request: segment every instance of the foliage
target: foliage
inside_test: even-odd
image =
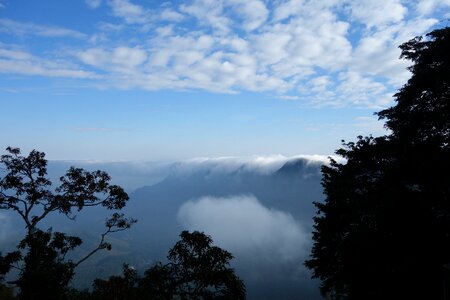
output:
[[[128,219],[116,212],[106,221],[106,230],[101,236],[98,246],[78,261],[65,260],[66,254],[71,250],[79,246],[82,242],[80,238],[66,235],[60,232],[54,232],[50,229],[44,230],[40,228],[41,221],[51,214],[59,213],[73,220],[77,213],[87,207],[102,206],[109,210],[117,210],[123,208],[128,200],[128,196],[121,187],[109,184],[110,176],[102,171],[88,172],[82,169],[71,167],[64,176],[60,177],[60,185],[55,188],[47,177],[47,163],[44,153],[34,150],[30,152],[28,156],[21,156],[20,149],[7,147],[8,154],[0,156],[0,166],[3,166],[4,175],[0,180],[0,210],[6,210],[16,213],[23,222],[26,230],[26,235],[15,251],[0,257],[0,276],[7,274],[13,266],[20,270],[19,278],[11,282],[20,288],[19,299],[62,299],[69,283],[74,273],[74,268],[101,249],[111,249],[111,245],[105,241],[106,236],[111,233],[128,229],[136,220]]]
[[[53,233],[50,229],[46,232],[37,229],[35,232],[28,233],[26,237],[21,241],[18,248],[28,251],[24,257],[23,264],[19,279],[14,282],[21,290],[20,296],[24,299],[56,299],[63,295],[66,287],[74,274],[74,263],[70,261],[66,262],[64,258],[68,251],[73,249],[81,244],[81,239],[63,234],[59,232]]]
[[[337,150],[337,154],[345,158],[347,162],[343,165],[331,159],[331,165],[323,167],[323,185],[326,198],[325,203],[315,203],[319,211],[315,219],[314,243],[310,259],[304,264],[313,270],[313,275],[322,281],[322,292],[334,299],[439,299],[443,297],[442,278],[443,265],[450,263],[450,175],[450,146],[449,142],[450,124],[450,66],[449,62],[450,44],[450,28],[444,28],[430,33],[425,41],[420,36],[402,45],[402,57],[412,60],[415,64],[410,67],[413,76],[395,95],[396,105],[378,113],[379,117],[386,120],[386,126],[392,133],[387,136],[377,138],[360,136],[356,142],[344,143],[344,148]]]
[[[181,238],[169,252],[167,264],[158,263],[146,270],[143,277],[139,277],[134,269],[124,264],[123,276],[113,276],[106,280],[95,280],[93,287],[92,299],[126,299],[130,300],[139,299],[245,299],[245,287],[242,281],[234,274],[234,270],[229,267],[229,262],[232,258],[231,254],[225,250],[212,245],[212,238],[200,232],[192,232],[182,231]]]
[[[112,276],[107,280],[96,279],[93,284],[93,299],[129,300],[136,299],[137,293],[136,289],[139,278],[137,272],[126,264],[124,264],[122,276]]]
[[[163,294],[167,294],[180,297],[184,299],[240,299],[244,298],[245,292],[245,288],[241,280],[235,276],[233,269],[229,268],[229,262],[233,257],[229,252],[216,246],[212,246],[212,238],[198,231],[191,233],[183,231],[180,236],[181,238],[169,252],[168,259],[170,264],[166,265],[158,265],[146,271],[143,282],[151,282],[153,278],[158,278],[160,283],[157,290],[163,290]]]
[[[450,85],[450,57],[449,52],[450,46],[449,27],[442,29],[436,30],[428,34],[429,39],[424,41],[422,37],[417,37],[401,45],[402,57],[415,62],[409,69],[413,75],[408,81],[395,95],[396,105],[378,113],[379,118],[386,119],[386,125],[392,132],[392,136],[408,145],[421,144],[443,148],[448,148],[450,144]]]

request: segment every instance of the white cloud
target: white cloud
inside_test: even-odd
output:
[[[405,82],[410,77],[410,73],[406,68],[410,65],[409,61],[399,59],[401,51],[398,47],[401,43],[405,42],[415,36],[422,34],[430,27],[436,24],[437,20],[426,18],[420,18],[416,19],[412,19],[407,22],[403,22],[399,24],[381,29],[369,35],[363,36],[358,42],[354,51],[351,65],[349,66],[350,70],[358,72],[363,75],[365,74],[373,76],[382,76],[388,80],[393,86],[399,86]]]
[[[193,173],[207,171],[212,174],[227,174],[244,171],[255,172],[262,174],[271,174],[277,171],[288,162],[294,162],[297,160],[301,159],[305,161],[306,165],[314,165],[316,166],[329,163],[328,156],[316,155],[298,155],[294,156],[274,155],[255,155],[257,156],[243,157],[201,157],[179,162],[172,167],[172,173],[178,176],[191,176]],[[338,160],[338,157],[332,157]]]
[[[87,38],[87,35],[74,30],[69,29],[60,27],[52,26],[47,26],[39,25],[31,23],[24,23],[11,20],[7,19],[0,19],[0,32],[5,32],[10,34],[21,35],[34,35],[46,37],[62,37],[83,38]]]
[[[240,90],[285,92],[293,88],[302,79],[314,73],[314,68],[335,69],[343,66],[350,58],[351,44],[346,38],[348,24],[337,20],[333,14],[315,7],[317,14],[296,18],[285,24],[264,25],[259,32],[249,33],[242,37],[230,32],[232,25],[226,16],[224,2],[217,1],[197,0],[188,5],[180,5],[180,11],[199,19],[198,22],[203,26],[213,28],[213,32],[195,31],[181,34],[177,33],[178,25],[160,27],[155,31],[159,34],[150,41],[151,47],[148,51],[150,56],[149,65],[143,68],[140,75],[130,77],[129,86],[137,86],[149,89],[169,88],[188,89],[196,88],[219,92],[235,92]],[[262,2],[253,2],[233,1],[230,8],[242,11],[249,23],[243,20],[242,26],[249,30],[259,26],[254,20],[266,20],[268,12]],[[254,11],[251,17],[250,10],[253,6],[261,8]],[[215,20],[218,16],[225,17],[219,21]],[[121,77],[119,73],[112,77]]]
[[[385,26],[392,23],[397,23],[403,20],[407,12],[407,8],[403,6],[400,0],[379,0],[375,1],[369,0],[355,0],[347,2],[349,6],[351,13],[351,17],[355,20],[365,24],[368,28],[375,27]]]
[[[93,9],[97,8],[101,5],[102,1],[103,0],[85,0],[86,4],[91,8]]]
[[[305,1],[303,0],[292,0],[288,1],[282,1],[279,5],[274,7],[274,9],[273,16],[274,14],[273,20],[276,22],[282,21],[290,17],[299,13],[302,9],[302,7]]]
[[[77,79],[95,79],[100,77],[93,73],[75,67],[62,61],[54,60],[49,60],[36,57],[29,53],[24,51],[13,49],[0,48],[0,73],[7,73],[27,75],[34,75],[52,77],[79,78]]]
[[[70,69],[60,68],[56,65],[49,62],[41,62],[39,63],[31,61],[20,61],[4,60],[0,59],[0,73],[7,73],[27,75],[33,75],[49,77],[75,78],[82,79],[94,79],[99,77],[97,75],[86,71]]]
[[[109,51],[104,49],[98,48],[92,48],[82,52],[78,52],[78,57],[86,64],[91,65],[96,67],[115,68],[119,67],[122,71],[126,69],[134,68],[144,63],[147,59],[147,55],[145,51],[137,48],[122,47],[118,47]]]
[[[448,9],[449,6],[450,8],[450,0],[419,0],[421,1],[417,1],[416,9],[418,13],[423,15],[427,15],[431,14],[434,10],[439,9]]]
[[[214,29],[220,33],[226,33],[230,30],[229,25],[230,27],[231,20],[226,16],[225,16],[223,11],[224,9],[222,1],[212,0],[193,0],[191,4],[184,4],[180,5],[180,11],[193,17],[197,19],[197,22],[201,25],[210,27]]]
[[[327,11],[323,11],[313,16],[297,17],[284,24],[277,24],[266,29],[263,33],[256,35],[251,38],[254,52],[263,65],[270,66],[277,76],[283,78],[302,74],[297,73],[292,66],[300,66],[313,67],[331,70],[341,67],[349,61],[352,47],[346,36],[350,24],[336,20],[334,15]],[[277,70],[293,70],[293,73],[278,73]]]
[[[173,10],[169,9],[164,9],[159,15],[160,19],[163,20],[177,22],[182,21],[184,18],[185,17],[181,14]]]
[[[144,8],[138,5],[132,3],[128,0],[109,0],[109,5],[110,5],[115,16],[123,18],[126,22],[131,23],[144,23],[148,21],[148,19]]]
[[[271,261],[286,262],[296,262],[305,255],[310,242],[310,237],[306,230],[288,213],[264,207],[254,196],[234,196],[227,198],[204,197],[194,201],[189,201],[181,206],[178,213],[178,219],[187,230],[199,230],[211,235],[216,244],[229,250],[239,257],[261,257]]]
[[[61,72],[40,70],[34,62],[31,73],[43,76],[56,76],[62,74],[88,78],[91,74],[81,70],[80,64],[87,64],[103,76],[103,87],[139,88],[151,90],[166,89],[190,90],[197,89],[223,93],[238,93],[242,91],[265,92],[282,99],[289,99],[319,106],[342,106],[381,107],[388,105],[391,100],[390,95],[406,81],[411,74],[406,70],[408,62],[399,60],[400,52],[397,46],[417,35],[423,35],[438,22],[438,16],[426,17],[437,10],[448,7],[450,0],[422,0],[417,5],[399,0],[382,0],[378,1],[360,0],[283,0],[275,1],[251,0],[194,0],[149,7],[143,2],[128,0],[85,0],[93,8],[106,3],[114,16],[119,17],[118,24],[100,22],[89,37],[82,33],[65,28],[45,26],[0,19],[0,31],[20,35],[35,35],[51,37],[79,37],[86,44],[63,50],[61,56],[70,67],[62,68]],[[25,60],[20,60],[20,66],[15,67],[7,62],[2,62],[3,73],[9,70],[27,75]],[[44,61],[47,66],[52,60],[40,58],[38,53],[33,53],[34,61]]]
[[[5,49],[0,48],[0,58],[6,59],[21,60],[28,60],[33,59],[33,56],[29,53],[22,51],[17,51],[13,50]]]
[[[229,2],[234,5],[234,8],[237,14],[242,16],[243,20],[243,24],[242,25],[245,30],[250,31],[254,30],[264,24],[268,17],[269,12],[265,5],[263,1],[255,0],[233,0]]]
[[[311,90],[318,93],[327,91],[331,83],[331,80],[329,76],[319,76],[314,78],[309,81],[310,89]]]
[[[362,78],[360,74],[356,72],[341,72],[338,77],[340,82],[338,89],[338,91],[346,94],[347,95],[354,93],[358,93],[361,90],[368,94],[377,93],[383,92],[385,88],[381,83],[375,82],[367,78]]]

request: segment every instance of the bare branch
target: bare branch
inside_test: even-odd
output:
[[[105,242],[106,237],[108,234],[123,231],[130,228],[133,224],[137,222],[137,220],[130,218],[125,218],[123,214],[114,213],[110,218],[106,220],[105,224],[106,228],[107,228],[105,232],[101,234],[101,238],[98,246],[81,259],[74,264],[74,268],[85,261],[93,255],[100,250],[104,249],[111,250],[112,248],[111,244]]]

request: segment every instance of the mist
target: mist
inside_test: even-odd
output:
[[[192,231],[197,230],[206,232],[212,236],[216,244],[227,249],[239,257],[252,257],[260,261],[271,261],[271,263],[289,263],[296,262],[304,256],[309,245],[310,235],[302,225],[287,212],[267,208],[258,201],[254,195],[238,195],[225,198],[205,197],[192,201],[188,201],[179,208],[178,219],[184,228]]]
[[[103,169],[111,175],[113,183],[123,186],[131,197],[123,212],[139,221],[129,231],[109,237],[113,247],[113,251],[99,253],[78,268],[72,284],[78,288],[89,288],[94,279],[121,273],[122,263],[129,263],[141,273],[157,261],[166,261],[167,252],[178,239],[182,230],[198,230],[210,235],[216,245],[230,252],[235,257],[231,262],[237,274],[246,283],[248,299],[321,299],[317,281],[311,279],[311,274],[303,265],[311,246],[312,218],[315,211],[313,201],[321,201],[323,197],[320,168],[328,159],[322,156],[301,156],[287,157],[279,155],[266,156],[206,158],[199,158],[176,162],[155,162],[147,163],[125,162],[121,163],[61,161],[49,163],[49,176],[55,184],[70,166],[82,167],[88,170]],[[83,239],[83,245],[71,255],[75,258],[95,246],[98,241],[107,212],[96,208],[80,212],[75,221],[56,216],[49,217],[43,225],[79,236]],[[0,241],[10,241],[15,239],[8,235],[9,228],[24,228],[19,219],[0,214]],[[1,243],[0,252],[5,250],[8,242]]]

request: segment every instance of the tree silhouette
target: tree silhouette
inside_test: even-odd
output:
[[[111,250],[111,245],[105,241],[107,234],[128,229],[136,220],[128,219],[116,212],[105,222],[106,230],[101,236],[98,246],[78,261],[66,260],[66,253],[83,243],[80,238],[66,235],[64,233],[41,229],[39,225],[47,216],[53,213],[62,214],[71,219],[75,218],[76,214],[87,207],[102,206],[109,210],[118,210],[124,207],[128,200],[128,196],[121,187],[109,184],[110,177],[107,173],[100,171],[88,172],[82,169],[71,167],[64,176],[60,177],[60,185],[53,189],[51,181],[47,177],[47,163],[44,153],[34,150],[30,152],[28,156],[21,156],[20,149],[7,147],[8,154],[0,156],[0,165],[3,169],[5,175],[0,179],[0,210],[7,210],[16,213],[23,222],[26,230],[26,235],[18,246],[18,250],[0,257],[0,277],[8,273],[12,267],[21,270],[18,279],[10,282],[20,288],[19,299],[64,299],[66,288],[74,273],[74,268],[100,250],[104,249]]]
[[[323,177],[322,182],[327,199],[322,203],[316,203],[318,210],[315,220],[311,258],[304,263],[313,270],[313,276],[322,280],[321,290],[333,299],[442,299],[444,294],[443,283],[443,268],[450,263],[450,158],[450,88],[450,28],[444,28],[429,33],[425,39],[418,37],[400,46],[403,58],[409,59],[414,63],[410,68],[413,77],[395,94],[396,105],[378,113],[379,118],[386,120],[386,126],[393,133],[383,137],[358,137],[356,142],[345,143],[336,153],[346,159],[345,165],[331,159],[331,165],[322,167]]]
[[[242,281],[234,274],[234,270],[229,267],[229,262],[233,256],[227,251],[212,245],[212,239],[203,233],[195,231],[191,233],[184,231],[180,234],[180,239],[169,252],[167,264],[158,263],[146,270],[143,277],[138,277],[135,270],[124,264],[123,276],[112,276],[107,280],[95,280],[93,287],[92,299],[123,299],[127,300],[142,299],[234,299],[245,299],[245,287]]]
[[[98,279],[94,280],[93,287],[93,292],[90,299],[109,300],[128,300],[141,299],[137,297],[137,287],[139,279],[137,272],[127,264],[123,264],[123,269],[122,276],[110,276],[108,280],[104,280]],[[149,292],[145,290],[145,294],[149,294]]]
[[[180,235],[181,238],[169,252],[168,258],[169,262],[167,265],[157,265],[147,270],[141,284],[148,287],[152,291],[152,282],[158,282],[155,292],[170,296],[166,299],[177,297],[184,299],[243,299],[245,296],[245,288],[243,282],[234,274],[234,270],[229,267],[229,262],[233,257],[229,252],[216,246],[212,246],[212,239],[203,233],[196,231],[190,233],[184,230]]]
[[[70,261],[64,261],[64,256],[71,250],[81,244],[81,239],[69,236],[58,232],[54,233],[50,230],[46,231],[37,230],[29,234],[19,243],[19,248],[27,251],[23,259],[23,266],[21,269],[20,277],[14,282],[20,289],[20,299],[60,299],[65,292],[66,287],[74,274],[74,263]]]

